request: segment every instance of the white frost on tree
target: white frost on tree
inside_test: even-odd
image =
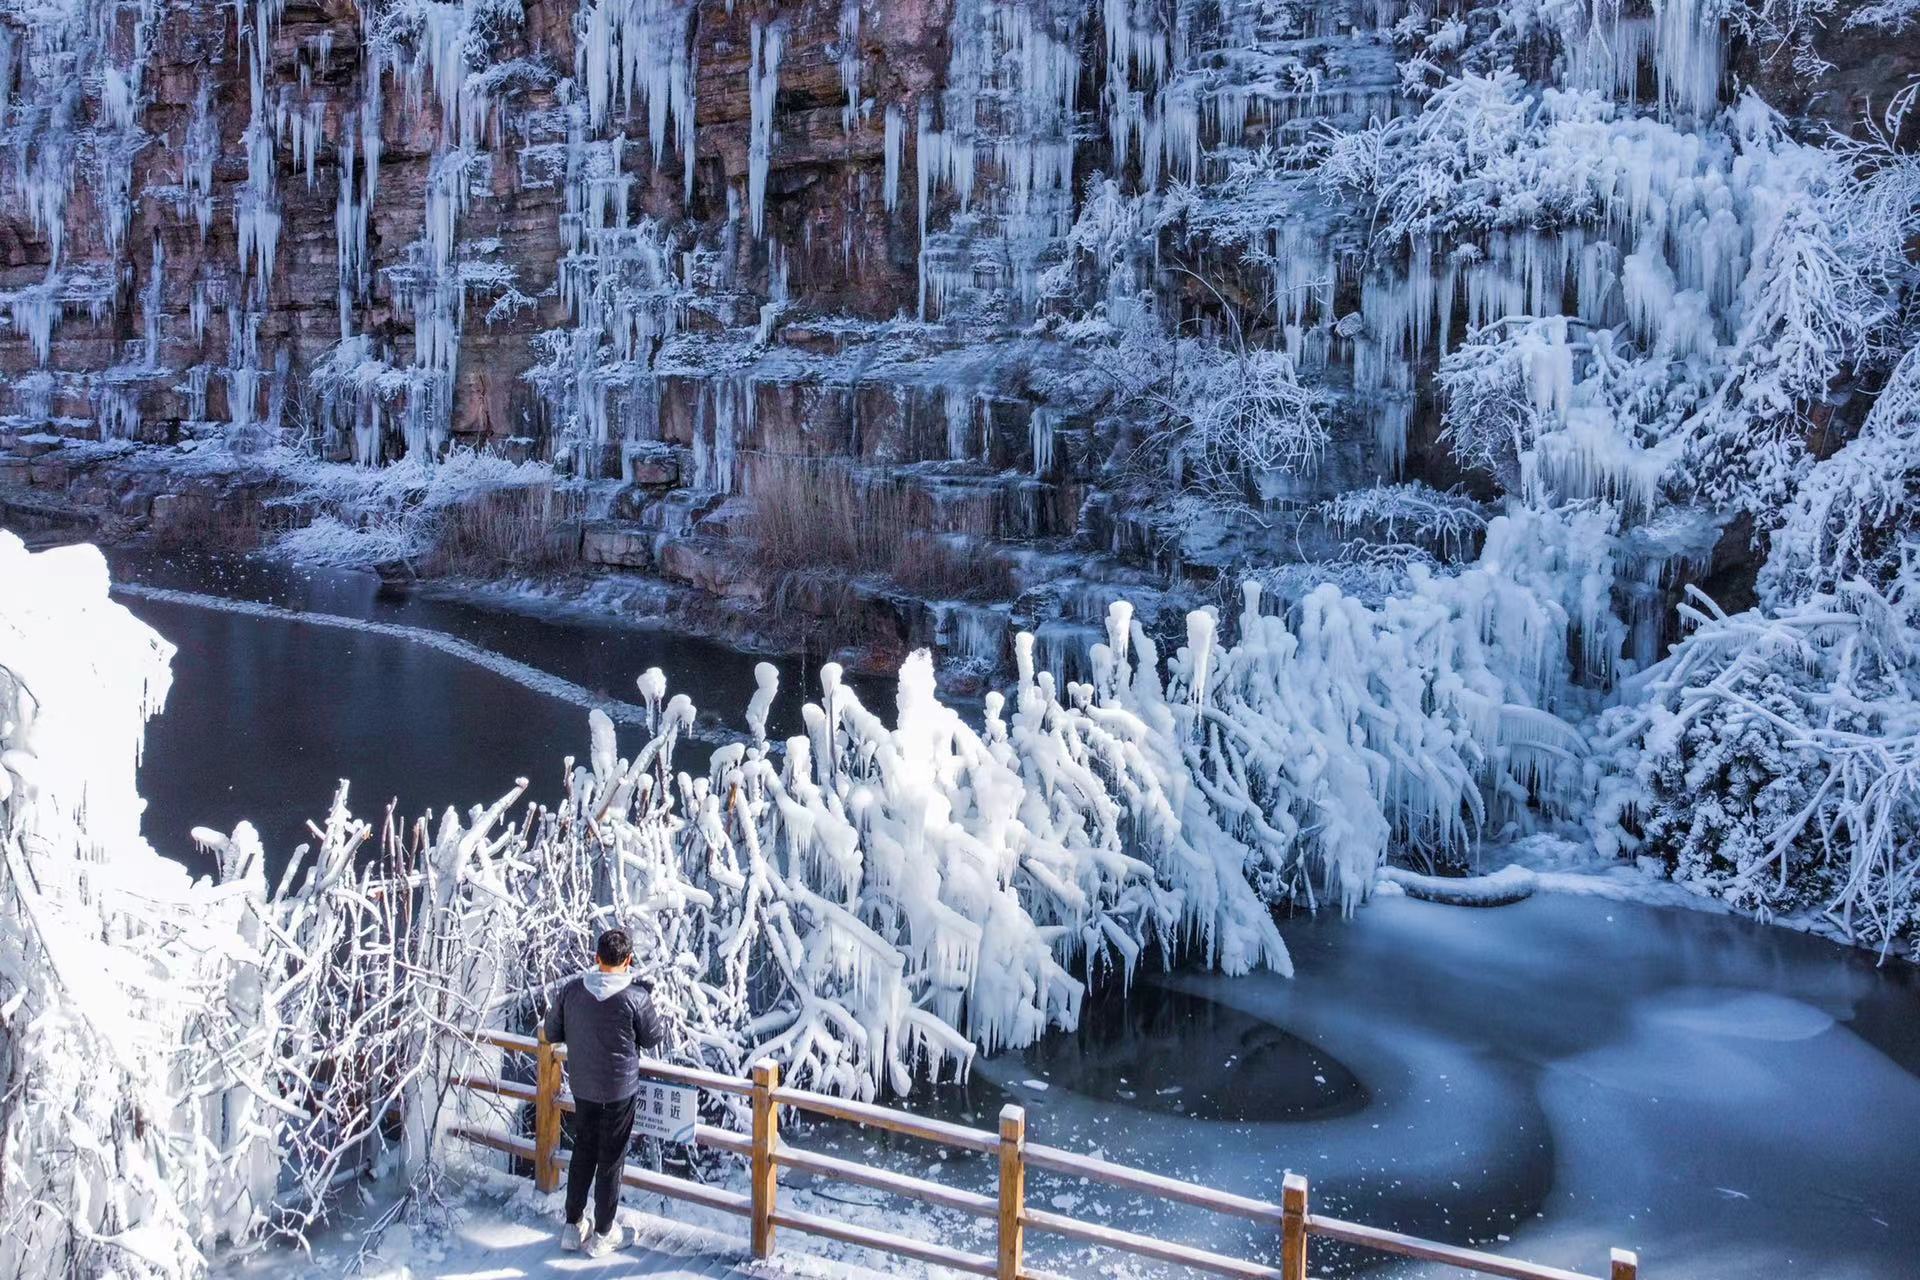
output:
[[[1778,913],[1821,919],[1840,936],[1891,950],[1920,940],[1920,635],[1914,624],[1915,595],[1910,578],[1889,595],[1858,579],[1778,610],[1727,615],[1698,594],[1685,610],[1697,628],[1665,661],[1642,675],[1631,701],[1603,722],[1617,748],[1615,772],[1603,788],[1593,824],[1601,846],[1660,858],[1678,882],[1766,917]]]

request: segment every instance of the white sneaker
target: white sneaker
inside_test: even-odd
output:
[[[624,1230],[616,1221],[606,1231],[592,1236],[586,1243],[585,1252],[590,1257],[599,1259],[625,1246]]]
[[[587,1237],[590,1227],[590,1221],[583,1218],[580,1223],[569,1223],[564,1227],[560,1240],[560,1246],[563,1251],[573,1252],[580,1250]]]

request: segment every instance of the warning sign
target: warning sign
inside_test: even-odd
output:
[[[698,1091],[692,1088],[642,1081],[637,1099],[634,1133],[668,1142],[686,1144],[694,1141],[698,1102]]]

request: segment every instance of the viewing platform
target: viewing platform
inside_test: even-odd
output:
[[[937,1270],[1014,1280],[1055,1280],[1052,1273],[1028,1265],[1027,1236],[1049,1235],[1191,1272],[1252,1280],[1307,1280],[1312,1237],[1507,1280],[1638,1280],[1638,1257],[1628,1249],[1612,1249],[1605,1273],[1572,1271],[1311,1213],[1309,1181],[1298,1172],[1285,1175],[1282,1203],[1276,1204],[1028,1141],[1025,1108],[1004,1106],[995,1132],[859,1101],[781,1086],[778,1064],[763,1059],[746,1079],[658,1062],[642,1062],[643,1077],[734,1101],[750,1110],[748,1134],[688,1120],[693,1145],[742,1158],[747,1164],[747,1192],[627,1165],[624,1180],[631,1188],[745,1219],[746,1241],[704,1231],[694,1253],[677,1252],[686,1242],[667,1229],[655,1236],[647,1223],[624,1269],[606,1275],[686,1274],[780,1274],[780,1241],[791,1233],[919,1262]],[[1108,1184],[1148,1198],[1177,1202],[1272,1228],[1272,1257],[1244,1258],[1035,1207],[1025,1195],[1028,1170]],[[532,1109],[532,1135],[468,1127],[454,1129],[449,1136],[526,1161],[539,1191],[557,1191],[571,1153],[562,1146],[564,1116],[573,1104],[564,1087],[565,1046],[510,1033],[487,1032],[480,1042],[535,1061],[532,1082],[462,1076],[454,1086]],[[779,1128],[783,1110],[822,1117],[990,1158],[998,1164],[994,1195],[989,1195],[787,1144]],[[996,1250],[991,1256],[781,1204],[782,1169],[992,1220]],[[819,1264],[818,1255],[793,1255]]]

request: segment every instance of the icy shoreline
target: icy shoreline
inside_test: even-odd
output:
[[[1490,845],[1483,851],[1484,862],[1504,864],[1498,872],[1457,877],[1425,876],[1397,866],[1384,866],[1374,892],[1401,893],[1443,905],[1494,907],[1510,905],[1536,893],[1589,898],[1726,917],[1815,937],[1847,951],[1866,953],[1920,970],[1920,957],[1850,936],[1823,915],[1745,911],[1688,884],[1628,862],[1604,859],[1591,845],[1554,835],[1541,835],[1506,844]],[[1451,886],[1454,897],[1445,896]]]

